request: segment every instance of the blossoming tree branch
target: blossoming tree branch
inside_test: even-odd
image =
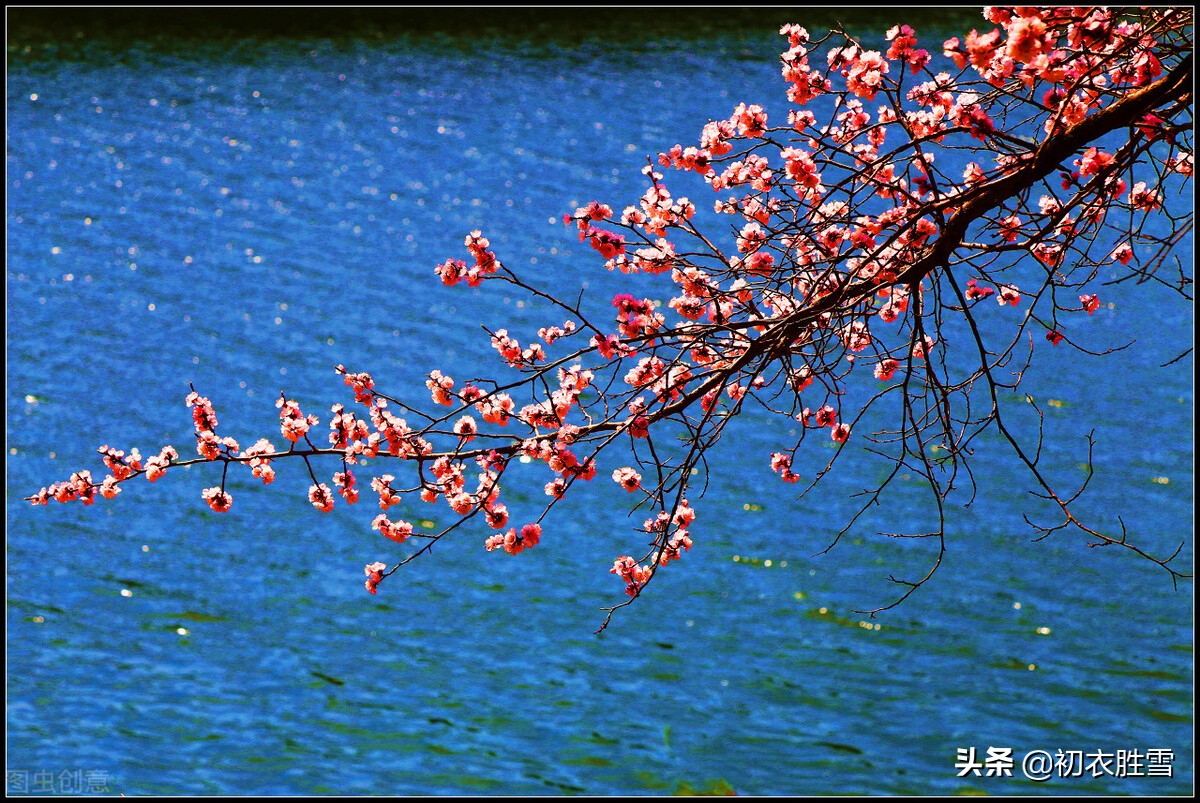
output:
[[[748,404],[779,414],[796,433],[759,458],[785,483],[798,483],[805,462],[816,486],[851,445],[882,455],[890,467],[828,546],[835,545],[904,473],[919,477],[937,526],[891,536],[933,541],[927,572],[899,579],[889,609],[929,580],[942,561],[948,538],[944,506],[955,489],[969,502],[978,491],[970,463],[986,432],[999,437],[1027,468],[1031,490],[1054,511],[1051,520],[1027,519],[1039,537],[1063,531],[1149,559],[1179,579],[1172,555],[1150,554],[1120,524],[1089,522],[1079,508],[1083,485],[1060,489],[1043,468],[1043,429],[1017,426],[1013,394],[1031,360],[1043,349],[1089,349],[1071,333],[1080,316],[1104,315],[1102,272],[1118,268],[1123,279],[1162,283],[1190,302],[1190,266],[1171,259],[1173,249],[1192,234],[1191,204],[1175,213],[1163,202],[1193,175],[1191,9],[991,8],[980,30],[938,44],[947,70],[934,72],[927,43],[906,25],[886,32],[886,51],[872,50],[840,28],[815,41],[803,27],[786,25],[782,70],[789,105],[783,113],[742,102],[729,117],[704,124],[697,144],[672,146],[645,167],[645,194],[619,213],[598,200],[563,216],[610,270],[628,274],[628,291],[612,297],[612,315],[590,316],[561,288],[535,288],[502,264],[481,231],[466,236],[466,259],[449,258],[434,270],[445,285],[511,285],[554,306],[560,314],[536,332],[490,331],[497,360],[484,377],[464,382],[433,369],[419,398],[384,391],[370,374],[336,366],[353,395],[353,405],[334,404],[328,426],[281,393],[279,440],[261,438],[247,448],[221,433],[213,403],[194,389],[189,396],[197,457],[167,445],[151,456],[101,446],[107,477],[80,471],[28,498],[35,505],[113,497],[139,475],[153,482],[179,466],[213,463],[213,484],[200,494],[213,511],[230,511],[229,473],[246,470],[269,485],[279,463],[299,464],[312,480],[307,499],[323,514],[368,495],[381,543],[364,570],[369,593],[445,538],[474,539],[484,549],[515,555],[539,545],[548,514],[581,482],[617,483],[645,525],[610,569],[624,587],[600,627],[691,547],[709,452]],[[517,458],[544,464],[545,501],[535,516],[511,522],[504,489]],[[450,525],[423,533],[392,510],[413,497],[453,511]],[[700,228],[696,204],[711,204],[728,224]],[[889,410],[887,426],[860,426],[871,409]],[[672,193],[678,183],[716,199],[702,202]],[[673,295],[664,308],[646,296],[663,287]]]

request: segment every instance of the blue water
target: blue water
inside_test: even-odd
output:
[[[599,480],[549,518],[541,547],[515,558],[483,552],[483,533],[464,533],[365,595],[362,565],[400,554],[370,529],[371,501],[322,516],[306,502],[304,468],[282,463],[274,487],[231,474],[232,512],[213,515],[199,497],[220,475],[211,465],[130,484],[117,500],[31,510],[20,498],[85,466],[100,474],[96,446],[191,449],[188,382],[215,401],[223,435],[279,440],[274,400],[281,389],[319,415],[348,398],[332,365],[372,371],[385,392],[424,398],[423,375],[437,367],[461,380],[496,362],[480,323],[524,336],[560,316],[499,287],[443,288],[431,271],[480,226],[505,264],[600,309],[620,284],[557,218],[594,197],[620,207],[639,196],[646,154],[697,138],[700,126],[743,100],[786,110],[776,59],[782,43],[767,30],[760,39],[528,49],[501,41],[310,42],[180,51],[134,50],[115,58],[9,59],[7,309],[8,769],[29,774],[81,773],[109,792],[129,794],[643,794],[731,787],[740,793],[1186,793],[1192,788],[1192,589],[1146,561],[1065,534],[1034,544],[1020,514],[1038,511],[1025,476],[994,439],[980,443],[978,501],[949,513],[948,555],[935,580],[870,625],[856,612],[894,599],[888,574],[909,575],[927,566],[928,546],[878,537],[876,531],[926,525],[928,512],[899,503],[880,512],[827,554],[818,556],[852,508],[847,496],[884,470],[861,452],[817,494],[800,501],[770,473],[767,455],[788,441],[778,422],[750,411],[715,453],[691,552],[597,638],[601,607],[623,599],[610,561],[640,545],[619,488]],[[1146,550],[1192,565],[1192,360],[1157,368],[1187,346],[1193,310],[1157,287],[1119,285],[1102,293],[1114,306],[1086,322],[1096,345],[1137,341],[1128,351],[1093,361],[1042,348],[1022,390],[1047,403],[1047,464],[1065,482],[1078,482],[1091,428],[1099,444],[1086,515],[1110,532],[1120,515]],[[957,748],[1174,751],[1173,778],[956,778]],[[514,522],[538,512],[544,476],[532,476],[526,491],[508,486]],[[443,518],[443,508],[406,506],[404,518]],[[674,184],[707,207],[710,189]]]

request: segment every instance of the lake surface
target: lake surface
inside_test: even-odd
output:
[[[384,392],[426,399],[422,378],[435,367],[460,378],[496,361],[481,325],[527,334],[552,318],[545,308],[496,287],[443,288],[432,270],[480,226],[505,264],[600,309],[622,283],[557,220],[594,197],[619,208],[640,196],[646,154],[696,139],[702,125],[744,101],[786,111],[776,57],[784,46],[768,25],[759,33],[537,43],[499,37],[431,35],[113,48],[87,44],[9,56],[7,316],[8,770],[25,773],[31,791],[77,791],[68,784],[125,794],[655,794],[704,789],[764,795],[837,793],[1186,794],[1193,788],[1193,589],[1149,563],[1066,535],[1031,544],[1027,479],[994,439],[980,447],[981,498],[950,513],[947,560],[931,584],[869,625],[856,611],[892,601],[887,575],[920,566],[928,553],[874,534],[898,522],[919,526],[922,510],[892,509],[819,557],[851,508],[846,495],[882,469],[866,458],[803,501],[769,472],[768,456],[786,437],[775,420],[749,413],[716,453],[690,551],[598,637],[601,607],[623,599],[610,562],[639,544],[617,486],[600,482],[551,516],[540,548],[515,558],[483,552],[483,533],[467,533],[404,569],[370,598],[362,589],[364,563],[397,556],[370,528],[371,500],[322,516],[306,502],[304,469],[284,462],[271,489],[236,475],[232,512],[213,515],[199,497],[220,472],[201,465],[94,505],[30,509],[20,498],[83,467],[100,473],[99,444],[151,454],[167,442],[190,454],[189,382],[215,403],[223,435],[279,441],[275,400],[281,389],[326,421],[330,403],[350,401],[332,365],[371,371]],[[1192,564],[1192,360],[1158,368],[1187,346],[1193,311],[1156,287],[1107,287],[1109,308],[1089,322],[1095,344],[1135,346],[1101,361],[1042,350],[1022,389],[1047,403],[1048,462],[1061,477],[1081,479],[1088,430],[1099,443],[1087,515],[1111,531],[1120,515],[1147,550]],[[1174,751],[1173,777],[1024,780],[1018,758],[1032,750]],[[956,778],[957,749],[1011,747],[1019,762],[1014,778]],[[540,509],[542,479],[507,491],[515,522]],[[673,175],[675,189],[708,205],[709,188]],[[442,508],[405,506],[406,517],[444,517]]]

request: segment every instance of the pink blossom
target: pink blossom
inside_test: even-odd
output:
[[[982,140],[991,135],[995,132],[994,122],[981,105],[973,103],[967,105],[957,105],[951,109],[951,119],[959,126],[966,128],[973,137]]]
[[[1001,237],[1007,242],[1015,242],[1018,238],[1022,222],[1020,217],[1016,215],[1010,215],[998,221]]]
[[[1146,211],[1152,211],[1158,209],[1161,205],[1161,196],[1156,190],[1148,189],[1145,182],[1137,182],[1130,191],[1129,196],[1130,204],[1136,208]]]
[[[480,230],[473,230],[465,239],[464,244],[475,260],[475,266],[468,271],[467,278],[469,286],[477,286],[483,278],[495,273],[502,268],[501,263],[496,259],[495,254],[488,249],[490,241],[482,236]]]
[[[196,435],[197,441],[197,452],[208,460],[216,460],[220,455],[220,449],[221,441],[211,430],[198,431]]]
[[[1081,158],[1074,160],[1074,164],[1079,168],[1079,175],[1085,177],[1096,174],[1113,163],[1115,157],[1111,154],[1104,152],[1093,146],[1087,149]]]
[[[809,110],[799,111],[794,110],[789,113],[789,123],[796,131],[801,132],[807,128],[815,125],[816,119],[815,114]],[[787,157],[781,150],[781,154],[786,159]]]
[[[623,467],[615,470],[612,474],[612,479],[629,493],[639,489],[642,477],[636,470],[631,467]]]
[[[686,295],[675,297],[668,302],[668,306],[673,309],[682,317],[688,320],[699,320],[704,314],[707,308],[706,302],[701,299]]]
[[[885,358],[876,365],[873,372],[875,377],[881,381],[890,381],[893,377],[899,365],[897,360],[889,358]]]
[[[58,502],[63,503],[76,500],[79,495],[77,488],[73,482],[65,482],[51,485],[49,489],[49,495],[53,496]],[[74,477],[79,475],[72,475]]]
[[[109,499],[115,498],[121,491],[118,484],[119,480],[116,477],[109,475],[102,483],[99,488],[99,492],[104,498]]]
[[[781,150],[780,154],[785,160],[785,171],[789,178],[795,181],[804,198],[817,201],[824,192],[824,188],[821,182],[822,178],[812,154],[801,148],[789,147]]]
[[[973,300],[986,298],[995,294],[995,290],[989,287],[981,286],[978,284],[976,279],[972,278],[968,280],[968,286],[964,296],[969,300]]]
[[[995,59],[997,46],[1001,38],[1001,31],[997,29],[983,35],[974,30],[966,37],[966,48],[970,63],[982,73],[985,69],[991,67]]]
[[[543,429],[555,429],[561,426],[563,415],[553,402],[553,400],[548,400],[543,402],[523,407],[516,415],[519,419],[530,426]]]
[[[296,442],[307,433],[310,427],[319,423],[315,416],[304,416],[298,404],[292,400],[288,400],[281,396],[276,402],[276,406],[280,409],[281,433],[289,441]]]
[[[612,258],[625,251],[624,236],[614,232],[597,228],[589,229],[590,244],[607,259]]]
[[[683,551],[688,551],[693,546],[693,542],[686,529],[678,529],[668,540],[661,551],[659,559],[659,565],[666,566],[672,561],[680,559]]]
[[[370,405],[374,396],[371,391],[375,385],[370,373],[349,373],[343,365],[339,364],[335,369],[337,373],[344,375],[344,384],[352,388],[357,402]]]
[[[470,494],[462,492],[456,493],[447,493],[447,502],[452,510],[460,516],[466,516],[477,504]]]
[[[627,424],[632,437],[637,438],[644,438],[648,437],[649,418],[644,415],[635,415],[629,419]]]
[[[554,326],[541,328],[538,332],[538,337],[544,340],[547,345],[552,345],[557,339],[565,336],[575,331],[576,326],[573,321],[567,320],[562,327]]]
[[[386,569],[386,564],[382,562],[376,562],[365,566],[364,571],[367,577],[365,584],[366,590],[373,595],[377,593],[377,587],[383,578],[382,572]]]
[[[1189,153],[1181,153],[1178,157],[1174,156],[1167,159],[1166,164],[1167,168],[1185,176],[1190,176],[1193,174],[1194,162],[1194,156]]]
[[[913,343],[912,350],[912,355],[914,359],[925,359],[936,342],[930,335],[925,335],[918,341]]]
[[[785,24],[780,29],[779,34],[789,37],[789,44],[793,47],[798,47],[806,44],[809,40],[809,32],[803,27],[796,24]]]
[[[444,285],[451,286],[468,277],[468,270],[465,262],[461,260],[448,259],[443,263],[436,265],[434,273],[440,277]]]
[[[620,345],[620,339],[616,334],[611,334],[606,336],[594,335],[590,342],[591,346],[595,348],[606,359],[612,359],[616,354]]]
[[[729,152],[733,148],[727,141],[737,135],[735,124],[727,120],[712,121],[705,125],[701,135],[700,147],[715,157],[719,157]]]
[[[797,369],[789,375],[789,380],[794,392],[799,393],[811,385],[814,380],[812,369],[809,366],[805,365]]]
[[[219,487],[213,487],[203,490],[202,496],[208,505],[216,512],[226,512],[231,508],[232,502],[231,496]]]
[[[520,537],[522,542],[526,548],[531,548],[537,545],[540,541],[542,533],[541,525],[534,523],[523,525],[520,532]]]
[[[672,518],[672,523],[678,527],[686,527],[691,525],[694,521],[696,517],[696,512],[690,505],[687,499],[681,499]]]
[[[386,474],[371,480],[371,487],[380,497],[379,507],[385,511],[390,507],[400,503],[400,497],[391,489],[390,482],[395,479],[391,474]]]
[[[403,520],[395,522],[391,522],[385,514],[380,514],[372,521],[372,529],[376,530],[389,539],[398,543],[404,543],[412,533],[413,529],[413,525]],[[382,563],[377,565],[382,567]]]
[[[1006,45],[1006,55],[1015,61],[1028,63],[1047,49],[1047,25],[1037,16],[1028,17],[1020,16],[1011,21],[1007,27],[1008,39]]]
[[[1120,244],[1111,252],[1110,257],[1113,261],[1118,261],[1123,265],[1128,265],[1134,255],[1134,251],[1128,242],[1124,242]]]
[[[1005,305],[1014,306],[1019,304],[1021,300],[1021,296],[1017,286],[1001,284],[997,286],[998,290],[997,301],[1001,307]]]
[[[527,364],[532,364],[538,362],[542,362],[546,359],[544,350],[540,344],[534,343],[521,352],[521,360]]]
[[[476,403],[475,407],[481,414],[485,422],[491,423],[503,426],[507,425],[510,418],[513,413],[514,403],[511,397],[505,393],[497,393]]]
[[[458,435],[464,443],[473,440],[478,432],[478,428],[475,419],[469,415],[464,415],[455,423],[453,429],[454,433]]]
[[[162,477],[172,460],[178,459],[179,455],[174,448],[168,445],[163,448],[158,455],[148,459],[146,463],[146,474],[147,478],[151,483]]]
[[[826,405],[815,412],[815,425],[819,427],[835,426],[837,419],[837,411],[832,406]]]
[[[890,27],[886,32],[885,39],[891,43],[886,55],[887,59],[896,60],[906,59],[917,42],[914,30],[908,25]]]
[[[430,374],[425,384],[430,389],[434,403],[449,406],[455,402],[451,392],[454,386],[454,379],[445,375],[439,370],[434,369]]]
[[[491,340],[492,345],[509,364],[514,366],[519,364],[521,359],[521,350],[519,342],[514,338],[509,337],[506,329],[499,329],[494,334]]]
[[[635,597],[649,580],[652,573],[649,567],[639,565],[631,556],[620,556],[615,561],[610,573],[616,574],[626,582],[626,594]]]
[[[883,75],[889,71],[889,66],[879,51],[863,51],[855,57],[851,56],[848,60],[849,66],[843,70],[847,89],[859,97],[869,100],[873,100],[878,91],[883,88]]]
[[[331,432],[329,436],[330,443],[336,448],[348,449],[352,442],[368,439],[370,432],[366,422],[358,420],[354,413],[347,413],[341,404],[335,404],[330,408],[334,415],[330,422]]]
[[[308,494],[308,499],[313,506],[322,512],[329,513],[334,507],[334,496],[326,484],[311,485]]]
[[[106,445],[100,447],[98,451],[102,456],[104,464],[113,474],[114,480],[119,481],[126,479],[142,468],[141,457],[137,449],[132,449],[127,459],[124,452],[113,449]]]
[[[770,276],[774,265],[774,256],[768,252],[764,251],[759,251],[747,256],[742,262],[742,266],[747,274],[758,276]]]
[[[840,335],[843,342],[851,352],[860,352],[870,346],[872,339],[865,321],[856,320],[851,322],[841,329]]]
[[[541,527],[537,524],[528,524],[523,526],[519,535],[515,528],[511,528],[505,533],[491,536],[485,542],[484,546],[489,552],[501,547],[508,554],[518,554],[525,549],[534,547],[539,543],[541,535]]]
[[[771,189],[774,173],[769,167],[767,159],[757,154],[751,153],[742,160],[732,162],[720,175],[711,175],[707,177],[715,191],[733,187],[748,185],[761,192],[766,192]]]
[[[356,487],[356,480],[352,472],[348,470],[344,472],[335,473],[332,479],[340,494],[346,499],[348,504],[353,504],[357,502],[359,495]]]
[[[970,162],[964,170],[963,177],[964,184],[971,184],[980,182],[986,179],[986,175],[982,168],[974,162]]]
[[[737,124],[739,135],[749,138],[757,138],[762,136],[766,129],[767,123],[767,115],[760,105],[748,105],[743,103],[738,105],[730,119],[730,123]]]
[[[705,175],[710,169],[710,155],[707,151],[691,146],[685,148],[677,144],[671,148],[668,152],[659,154],[659,163],[665,166],[672,166],[678,169],[688,170]],[[623,216],[623,222],[630,223],[643,223],[634,216],[642,214],[632,207],[625,211],[629,217]]]
[[[506,506],[502,504],[497,504],[485,509],[484,513],[487,524],[490,528],[499,530],[504,528],[507,524],[509,517],[508,511]]]
[[[217,426],[217,418],[211,402],[208,398],[199,396],[194,390],[186,397],[185,404],[193,407],[193,419],[197,431],[214,430]]]

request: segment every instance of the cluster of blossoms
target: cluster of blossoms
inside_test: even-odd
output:
[[[489,552],[498,548],[511,555],[515,555],[526,549],[535,547],[540,541],[542,529],[538,523],[524,525],[519,532],[514,528],[510,528],[506,533],[493,535],[485,541],[485,547]]]
[[[329,436],[329,442],[335,449],[346,449],[352,442],[369,441],[372,433],[366,421],[357,418],[353,412],[346,412],[344,407],[338,403],[331,407],[333,417],[330,422],[331,432]]]
[[[607,259],[612,259],[625,252],[624,236],[610,230],[601,228],[592,224],[606,221],[612,217],[613,211],[608,205],[592,202],[588,206],[578,208],[574,215],[564,214],[563,223],[570,226],[573,221],[578,229],[580,241],[588,240],[594,249]]]
[[[202,491],[202,497],[214,512],[227,512],[232,506],[232,497],[220,487],[212,487]]]
[[[308,492],[308,498],[313,507],[322,512],[327,513],[332,511],[334,507],[334,497],[332,492],[326,484],[321,483],[312,485]]]
[[[346,500],[348,504],[354,504],[358,501],[359,495],[357,488],[357,481],[353,473],[348,468],[343,472],[335,473],[332,478],[335,485],[338,489],[338,493]]]
[[[174,461],[179,459],[179,453],[172,447],[168,445],[161,449],[159,454],[147,459],[145,469],[147,478],[150,482],[154,482],[161,477],[165,473],[168,466]],[[268,483],[270,480],[263,479]]]
[[[196,430],[197,452],[207,460],[216,460],[222,453],[223,448],[227,454],[237,454],[239,447],[237,441],[230,437],[220,438],[215,434],[217,419],[210,400],[193,391],[185,400],[185,404],[192,407],[193,419]]]
[[[680,559],[683,552],[691,549],[693,542],[687,529],[695,519],[695,512],[685,499],[680,501],[673,515],[663,512],[644,522],[643,530],[656,536],[656,542],[663,544],[655,556],[655,564],[666,567],[670,562]],[[610,572],[626,583],[625,592],[627,596],[637,597],[653,576],[655,565],[643,565],[629,555],[622,555],[615,560]]]
[[[380,514],[372,521],[372,528],[378,531],[390,540],[403,544],[412,534],[413,530],[413,525],[403,520],[395,522],[390,521],[385,514]]]
[[[615,470],[612,474],[612,480],[628,492],[632,492],[641,487],[642,476],[635,470],[631,467],[625,467]]]
[[[632,556],[622,555],[615,560],[610,572],[616,575],[626,583],[626,594],[635,598],[649,581],[653,572],[652,567],[639,564]]]
[[[98,491],[107,498],[111,498],[120,492],[112,478],[106,479],[100,486],[94,483],[88,470],[72,473],[68,481],[53,484],[43,488],[28,500],[34,505],[48,505],[50,498],[62,503],[73,501],[79,501],[86,505],[93,505]]]
[[[800,476],[791,470],[792,462],[792,455],[780,452],[772,452],[770,464],[772,471],[779,474],[782,480],[789,483],[795,483],[799,481]]]
[[[492,335],[492,345],[510,367],[532,366],[536,363],[545,362],[545,352],[540,344],[534,343],[522,350],[518,340],[509,336],[507,329],[499,329]]]
[[[282,396],[276,402],[276,406],[279,410],[279,416],[281,420],[280,429],[284,438],[291,442],[296,443],[305,436],[311,427],[319,425],[319,419],[314,415],[304,416],[297,402],[287,399]]]
[[[111,473],[114,480],[119,481],[127,479],[142,468],[141,456],[136,448],[132,449],[127,458],[124,452],[105,445],[99,448],[99,452],[105,465]]]
[[[493,252],[489,250],[490,241],[482,236],[480,230],[474,230],[466,238],[464,242],[475,263],[469,267],[464,260],[448,259],[434,270],[445,285],[452,286],[463,280],[471,287],[476,287],[486,278],[497,272],[503,267]]]
[[[546,345],[553,345],[555,341],[576,331],[576,324],[570,320],[566,320],[562,327],[555,326],[539,328],[538,333],[538,337],[545,341]]]
[[[249,464],[252,470],[252,475],[262,480],[264,485],[272,483],[275,478],[275,472],[271,465],[271,460],[264,456],[275,453],[275,447],[265,439],[261,439],[243,452],[244,457],[249,458]]]
[[[369,373],[350,373],[340,364],[335,367],[336,372],[344,376],[344,383],[347,387],[351,387],[354,393],[356,402],[369,405],[373,402],[373,395],[374,381]]]
[[[365,584],[366,590],[373,595],[377,593],[377,588],[383,577],[383,573],[387,567],[385,563],[381,562],[375,562],[365,566],[364,571],[367,577]]]
[[[103,457],[103,461],[112,473],[97,485],[93,480],[89,470],[73,473],[67,482],[55,483],[42,489],[27,499],[34,505],[48,505],[50,498],[62,503],[79,501],[86,505],[94,504],[97,493],[108,499],[114,498],[121,490],[118,483],[141,471],[141,459],[137,450],[133,449],[128,457],[121,451],[110,448],[106,445],[98,450]]]
[[[831,437],[834,442],[841,444],[847,442],[851,429],[850,425],[844,422],[839,422],[837,410],[829,405],[825,405],[814,411],[807,407],[795,418],[807,428],[829,428],[831,432]],[[777,453],[772,453],[772,471],[780,472],[790,466],[790,457]],[[896,366],[886,366],[881,362],[877,369],[877,374],[884,373],[878,369],[890,367],[893,372]],[[890,378],[890,373],[877,377],[885,380]],[[786,481],[795,482],[784,473],[783,476]],[[780,462],[783,458],[787,458],[786,463]]]

